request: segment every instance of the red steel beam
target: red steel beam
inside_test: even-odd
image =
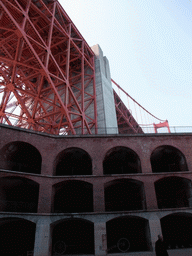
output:
[[[93,52],[66,13],[61,6],[58,1],[50,0],[0,0],[0,31],[1,35],[0,40],[0,122],[12,125],[16,124],[18,127],[31,129],[48,133],[57,134],[86,134],[97,133],[97,117],[96,98],[95,77],[94,56]]]

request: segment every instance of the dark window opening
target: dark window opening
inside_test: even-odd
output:
[[[105,184],[105,207],[106,211],[122,211],[137,210],[141,210],[146,208],[145,201],[145,195],[144,190],[143,183],[138,181],[121,179],[122,180],[116,180]]]
[[[53,230],[52,252],[53,256],[59,255],[70,254],[94,254],[94,224],[90,222],[83,220],[73,219],[71,220],[67,220],[63,222],[56,225]]]
[[[161,146],[154,150],[154,151],[151,156],[151,160],[152,170],[154,173],[167,172],[181,172],[188,171],[188,169],[185,157],[179,150],[171,146]]]
[[[108,221],[106,225],[107,231],[107,249],[108,253],[122,253],[131,252],[144,251],[148,251],[151,249],[150,242],[150,234],[148,221],[142,218],[134,217],[121,217]]]
[[[71,148],[65,150],[59,154],[55,162],[56,170],[55,172],[57,176],[72,175],[91,175],[92,173],[92,162],[90,156],[84,150],[76,148]]]
[[[41,173],[41,156],[38,150],[33,146],[27,143],[23,142],[13,142],[11,143],[10,143],[4,147],[2,149],[0,153],[2,159],[1,163],[0,168],[14,171],[30,173],[39,174]]]
[[[169,249],[188,248],[192,248],[192,214],[178,213],[177,214],[173,214],[166,216],[163,218],[161,220],[162,231],[165,243]]]
[[[0,220],[0,255],[3,256],[22,255],[27,256],[27,253],[32,252],[34,249],[35,232],[36,226],[35,224],[29,221],[25,220],[18,219],[14,218],[16,219],[4,219]]]
[[[158,205],[159,210],[160,209],[165,208],[174,208],[187,207],[192,206],[192,185],[190,180],[178,177],[170,177],[159,180],[155,183],[155,187]]]
[[[140,160],[136,153],[130,149],[123,147],[116,147],[109,151],[105,157],[104,161],[103,162],[103,166],[104,174],[122,174],[141,173],[141,167]]]
[[[89,183],[81,181],[68,181],[60,184],[55,187],[55,193],[54,208],[54,212],[92,212],[93,210],[93,185]]]
[[[0,210],[6,212],[26,212],[33,213],[37,212],[38,204],[39,185],[33,181],[26,179],[22,178],[10,177],[8,178],[4,178],[0,179]]]

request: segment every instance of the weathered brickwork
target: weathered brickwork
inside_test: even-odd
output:
[[[158,235],[163,233],[170,243],[169,255],[192,255],[189,238],[182,240],[180,245],[176,237],[172,240],[167,238],[173,226],[174,221],[183,221],[191,226],[192,210],[191,192],[192,168],[192,134],[113,135],[87,136],[53,136],[1,125],[0,130],[0,201],[2,202],[0,215],[2,226],[7,229],[5,218],[9,223],[15,218],[35,223],[34,248],[29,248],[27,252],[34,251],[34,256],[50,256],[67,254],[86,255],[154,255],[154,245]],[[111,174],[104,174],[104,163],[110,152],[117,152],[112,159],[121,157],[125,149],[125,157],[132,153],[134,159],[128,167],[133,166],[131,173],[123,169]],[[14,156],[19,153],[20,148],[27,147],[23,152],[27,151],[28,144],[33,146],[41,157],[40,170],[27,172],[28,162],[22,165],[22,157],[17,164]],[[169,164],[170,171],[153,173],[151,162],[151,157],[154,152],[154,161],[161,161],[157,159],[167,154],[169,158],[181,159],[176,170],[177,161]],[[80,246],[75,239],[76,245],[64,244],[58,245],[57,241],[62,240],[56,235],[66,238],[60,226],[70,235],[69,226],[76,230],[74,236],[82,237],[80,244],[84,244],[89,239],[90,248],[84,245]],[[119,242],[121,237],[129,240],[130,244],[127,248],[121,250],[121,244],[116,245],[112,235],[113,228]],[[81,166],[85,157],[91,171],[82,175],[74,172],[78,170],[78,160]],[[139,247],[133,241],[124,235],[130,236],[133,231],[132,236],[141,239]],[[72,159],[77,151],[77,157],[72,160],[74,164],[71,170],[66,159]],[[63,175],[57,175],[57,164],[63,165]],[[171,200],[166,194],[166,190],[179,198]],[[19,183],[23,190],[16,196],[15,189]],[[168,216],[173,216],[168,232],[165,226],[170,225]],[[72,175],[66,175],[64,170],[68,168]],[[30,198],[27,205],[27,199],[23,196],[26,188],[26,195]],[[166,187],[166,181],[170,181],[170,188]],[[191,235],[190,231],[186,230],[186,237]],[[62,253],[57,254],[57,244]],[[78,227],[85,227],[85,230],[76,228],[76,223]],[[119,224],[127,228],[118,229]],[[136,229],[127,233],[126,229],[133,229]],[[162,156],[157,150],[163,150]],[[146,233],[139,238],[139,233]],[[174,186],[179,186],[176,192]],[[32,197],[36,192],[38,197]],[[85,232],[90,235],[86,238]],[[141,166],[135,169],[135,165]],[[36,162],[37,157],[32,160]],[[15,192],[15,197],[11,195]],[[119,197],[118,193],[123,193]]]

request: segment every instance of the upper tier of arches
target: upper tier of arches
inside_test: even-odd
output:
[[[33,174],[41,174],[42,162],[42,158],[41,154],[46,152],[41,152],[34,146],[29,143],[21,141],[14,141],[6,144],[0,149],[0,169]],[[87,152],[86,150],[79,147],[67,147],[59,152],[54,156],[52,158],[52,173],[49,175],[58,176],[76,176],[83,175],[81,176],[95,175],[94,171],[92,162],[98,161],[97,159],[97,151],[92,156],[92,152]],[[103,153],[98,152],[100,156],[99,161],[102,161],[104,175],[138,174],[142,173],[142,166],[144,159],[139,153],[128,147],[122,146],[116,146]],[[186,158],[183,152],[177,148],[169,145],[161,145],[152,150],[148,156],[151,164],[148,168],[149,172],[158,173],[186,172],[189,171]],[[46,155],[44,155],[44,161],[46,160]],[[44,162],[43,166],[47,164]]]

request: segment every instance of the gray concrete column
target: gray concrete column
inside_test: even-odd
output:
[[[46,180],[40,183],[39,194],[38,209],[38,213],[50,213],[52,208],[52,197],[53,199],[52,190],[52,186],[51,181],[50,179],[46,179]]]
[[[34,250],[34,256],[51,256],[51,236],[50,225],[50,221],[49,217],[41,217],[43,218],[39,219],[36,225],[35,243]]]
[[[116,114],[114,98],[113,90],[111,80],[110,70],[109,63],[106,57],[103,56],[103,53],[99,45],[94,45],[92,48],[95,54],[95,76],[96,86],[97,112],[97,116],[98,134],[118,134],[118,128]]]
[[[94,223],[94,231],[95,247],[95,255],[97,256],[102,255],[106,255],[107,247],[106,229],[106,223],[104,222],[100,222],[102,223]]]
[[[95,180],[93,184],[93,198],[94,212],[104,212],[105,210],[104,192],[104,185],[101,181],[100,179],[96,180]]]
[[[144,182],[144,187],[145,191],[146,201],[147,208],[148,210],[151,209],[158,209],[157,200],[155,191],[155,187],[153,181],[150,181],[150,178],[148,182]]]
[[[162,235],[161,225],[160,220],[156,213],[155,213],[151,214],[151,215],[149,219],[149,224],[151,236],[151,240],[153,251],[155,251],[155,242],[157,241],[158,237],[158,235]]]

